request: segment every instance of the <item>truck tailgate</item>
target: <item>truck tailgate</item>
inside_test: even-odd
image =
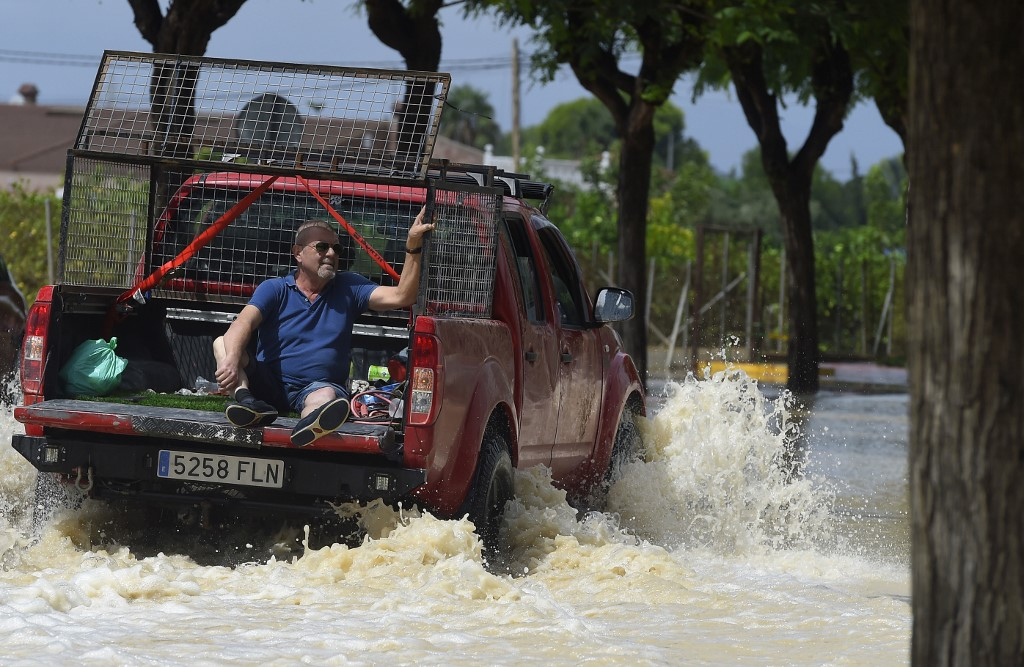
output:
[[[207,411],[66,399],[55,399],[15,408],[15,419],[25,424],[79,431],[176,439],[255,449],[266,447],[294,448],[288,438],[297,418],[281,417],[272,425],[260,428],[238,428],[229,423],[223,413]],[[391,455],[395,453],[395,432],[390,424],[370,424],[347,422],[335,432],[302,449],[308,450]]]

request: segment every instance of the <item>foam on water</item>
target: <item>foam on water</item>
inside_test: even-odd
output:
[[[654,542],[669,547],[702,547],[724,554],[806,546],[829,538],[831,494],[825,486],[799,474],[798,453],[799,426],[791,420],[792,398],[784,392],[776,401],[768,401],[755,383],[740,370],[730,369],[698,381],[691,374],[682,383],[668,383],[665,403],[649,424],[646,437],[647,459],[627,466],[609,496],[609,509],[618,513],[623,525]]]

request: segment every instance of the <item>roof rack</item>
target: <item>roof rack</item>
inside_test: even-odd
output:
[[[435,159],[430,162],[428,169],[428,178],[436,178],[450,182],[472,183],[482,187],[501,187],[506,195],[540,202],[539,209],[545,214],[555,187],[550,183],[531,180],[528,174],[509,172],[490,165],[479,165],[449,162],[445,159]]]

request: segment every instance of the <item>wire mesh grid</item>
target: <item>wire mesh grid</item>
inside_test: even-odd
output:
[[[296,263],[292,253],[299,225],[310,220],[324,221],[337,233],[342,247],[338,268],[357,272],[381,285],[397,284],[390,271],[401,274],[408,228],[425,199],[425,189],[324,180],[304,181],[295,177],[281,177],[204,246],[194,252],[153,291],[154,296],[245,304],[255,287],[264,280],[294,272]],[[156,224],[153,241],[153,269],[181,256],[194,239],[215,224],[267,177],[257,175],[221,173],[193,177],[184,183]]]
[[[200,378],[209,382],[213,381],[216,369],[216,361],[213,354],[213,335],[187,335],[191,332],[179,332],[170,324],[166,324],[164,332],[170,346],[179,377],[185,387],[191,389],[200,388]]]
[[[149,295],[179,300],[244,305],[259,282],[294,271],[293,245],[298,225],[309,220],[326,220],[338,233],[342,246],[341,269],[355,271],[382,285],[395,285],[403,267],[408,227],[427,198],[426,169],[448,83],[446,75],[107,52],[70,162],[62,237],[61,278],[65,284],[149,291]],[[494,278],[496,225],[501,199],[493,190],[447,184],[437,188],[436,228],[428,252],[424,296],[432,313],[461,316],[489,317]],[[318,178],[307,180],[300,174],[312,172]]]
[[[128,288],[133,282],[146,251],[150,196],[149,185],[149,166],[78,158],[74,162],[71,172],[70,187],[66,187],[59,262],[61,281],[68,285]]]
[[[409,226],[428,198],[425,187],[229,172],[199,173],[184,178],[180,172],[157,169],[150,166],[77,157],[73,157],[61,259],[61,281],[66,285],[112,287],[129,291],[157,272],[162,277],[148,295],[175,300],[244,305],[258,284],[269,278],[287,275],[295,270],[293,247],[300,224],[311,220],[325,221],[338,235],[342,251],[338,268],[354,271],[381,285],[395,285],[403,269]],[[473,317],[489,317],[493,290],[497,217],[501,201],[499,193],[466,192],[455,186],[436,188],[435,227],[426,257],[425,296],[430,314]],[[156,217],[150,231],[148,205],[152,192],[170,192]],[[245,207],[243,200],[273,177],[266,190]]]
[[[497,227],[501,201],[501,194],[481,193],[469,195],[459,189],[438,188],[434,219],[436,226],[431,235],[427,260],[426,307],[428,313],[453,317],[490,317],[496,261]]]
[[[75,149],[86,151],[222,163],[294,166],[332,173],[425,176],[450,81],[448,74],[304,65],[123,52],[105,52]]]

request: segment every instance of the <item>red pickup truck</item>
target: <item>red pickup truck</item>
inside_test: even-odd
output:
[[[96,499],[177,508],[177,515],[230,510],[330,512],[330,503],[377,499],[422,507],[441,517],[469,516],[487,546],[494,545],[505,503],[514,496],[514,469],[549,465],[555,482],[579,500],[599,494],[614,461],[637,445],[636,419],[645,414],[644,388],[611,323],[633,315],[632,295],[611,287],[588,295],[577,262],[559,230],[531,201],[546,199],[551,187],[484,168],[441,174],[434,188],[277,176],[273,181],[254,173],[204,173],[186,178],[140,238],[96,240],[103,227],[74,210],[82,193],[66,196],[62,235],[62,283],[42,288],[28,314],[20,367],[23,402],[14,410],[26,433],[12,435],[12,446],[38,469],[42,486],[57,479]],[[439,225],[426,244],[420,300],[410,311],[365,314],[353,327],[353,378],[371,382],[370,373],[390,364],[392,406],[383,419],[356,419],[304,449],[288,442],[295,417],[284,417],[267,427],[240,429],[229,424],[220,409],[151,405],[152,389],[188,398],[215,373],[210,341],[224,332],[259,281],[292,269],[288,248],[296,221],[335,214],[354,229],[371,251],[354,246],[350,268],[382,283],[391,279],[385,265],[396,269],[408,223],[423,204],[433,207]],[[70,396],[59,372],[82,341],[113,336],[134,375],[110,396]],[[189,244],[216,219],[221,219],[261,183],[267,187],[205,246],[188,254]],[[117,276],[136,288],[144,276],[173,264],[156,282],[127,299],[96,272]]]

